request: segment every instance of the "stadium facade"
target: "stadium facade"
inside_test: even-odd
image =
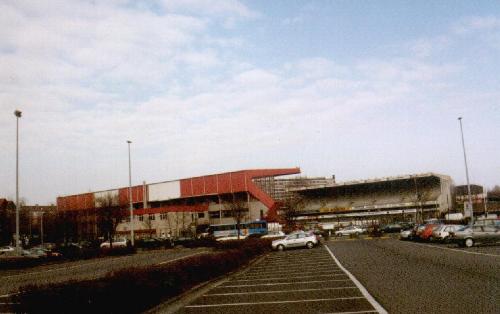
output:
[[[246,170],[154,183],[132,186],[132,198],[134,219],[131,223],[129,216],[124,216],[116,229],[118,234],[129,235],[132,225],[136,237],[153,236],[181,236],[201,230],[211,224],[234,223],[234,212],[231,208],[231,204],[238,201],[244,207],[243,213],[239,213],[242,222],[252,221],[262,219],[272,220],[277,208],[278,203],[255,184],[254,180],[261,178],[295,174],[300,174],[300,168],[288,168],[284,169],[264,169]],[[111,199],[114,206],[128,209],[129,199],[128,186],[116,189],[58,197],[56,207],[66,215],[66,220],[70,222],[70,238],[83,239],[97,238],[103,234],[98,227],[98,211],[103,209],[102,199],[106,198]]]
[[[296,213],[296,220],[305,223],[323,223],[337,225],[342,225],[354,223],[365,224],[375,221],[379,222],[396,221],[421,221],[431,218],[438,218],[451,211],[453,207],[452,188],[452,181],[449,176],[432,173],[419,174],[361,180],[328,184],[321,186],[304,187],[292,189],[302,201],[302,209]]]
[[[449,176],[433,173],[418,174],[343,182],[335,182],[334,178],[280,177],[300,174],[300,168],[286,168],[282,169],[264,169],[244,170],[162,182],[132,186],[132,198],[134,219],[131,223],[129,215],[125,215],[116,228],[118,234],[129,235],[133,225],[136,237],[157,236],[182,236],[199,232],[212,224],[235,223],[235,213],[230,206],[236,202],[243,204],[242,222],[261,220],[284,222],[282,212],[287,209],[282,206],[288,198],[295,197],[302,200],[302,206],[295,214],[295,220],[303,224],[342,224],[399,221],[403,220],[419,221],[430,218],[437,218],[454,211],[454,199],[452,195],[452,181]],[[127,209],[129,204],[128,186],[117,189],[57,197],[57,210],[64,214],[70,225],[70,238],[89,239],[103,236],[98,226],[98,212],[102,209],[101,198],[112,197],[114,205]]]

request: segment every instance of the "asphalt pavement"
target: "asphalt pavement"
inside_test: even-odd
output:
[[[360,239],[356,240],[332,241],[326,244],[340,261],[367,289],[381,304],[390,313],[500,313],[500,256],[498,246],[486,246],[468,249],[459,248],[452,244],[442,245],[408,242],[395,239],[373,239],[369,240]]]
[[[109,272],[131,267],[137,267],[164,263],[196,254],[209,251],[207,248],[198,248],[194,249],[184,248],[174,248],[176,249],[145,251],[139,252],[136,254],[117,257],[108,257],[68,262],[39,266],[27,269],[17,270],[0,270],[0,300],[3,295],[17,292],[20,286],[31,284],[43,284],[61,282],[72,280],[80,280],[98,278],[104,276]]]
[[[361,286],[361,289],[346,271],[336,263],[335,259],[325,247],[321,246],[310,250],[306,249],[298,249],[281,252],[275,252],[270,254],[245,270],[235,274],[206,290],[197,298],[183,305],[177,313],[281,313],[386,313]],[[166,308],[156,313],[170,313],[171,309]]]

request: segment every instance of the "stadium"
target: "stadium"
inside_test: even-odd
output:
[[[446,213],[452,211],[453,199],[451,195],[452,187],[452,181],[449,176],[432,173],[399,176],[326,184],[328,185],[296,188],[292,189],[301,203],[300,209],[295,212],[296,220],[306,224],[313,224],[318,223],[338,225],[382,223],[392,221],[413,221],[420,222],[426,219],[442,217]]]

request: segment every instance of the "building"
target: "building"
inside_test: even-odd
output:
[[[452,179],[448,176],[432,173],[399,176],[335,183],[322,186],[304,187],[292,189],[303,202],[303,208],[295,214],[296,220],[305,223],[319,223],[348,224],[355,223],[364,224],[372,222],[387,222],[396,220],[415,221],[423,221],[424,219],[440,217],[451,210],[453,200],[451,196]]]
[[[473,210],[475,215],[477,214],[481,214],[485,212],[485,199],[486,197],[485,190],[482,185],[470,184],[472,203]],[[459,185],[454,188],[455,201],[458,208],[464,210],[468,201],[468,185]]]
[[[332,178],[318,177],[308,178],[310,177],[300,177],[284,178],[268,177],[256,179],[254,181],[260,188],[275,200],[279,201],[283,201],[292,197],[294,194],[291,190],[300,188],[325,186],[330,185],[335,183],[335,178],[333,175]]]
[[[131,190],[134,218],[131,223],[129,215],[123,215],[116,228],[118,234],[129,235],[132,226],[137,237],[156,236],[181,236],[185,234],[192,234],[212,224],[235,223],[235,212],[232,205],[238,203],[244,209],[237,212],[242,221],[250,221],[262,219],[270,219],[276,212],[277,202],[259,187],[255,182],[259,179],[300,173],[300,168],[287,168],[285,169],[264,169],[246,170],[154,183],[133,186]],[[95,238],[102,236],[99,226],[99,215],[109,205],[126,209],[129,205],[129,191],[128,186],[116,189],[58,197],[57,202],[58,211],[63,213],[67,226],[67,236],[74,239]]]

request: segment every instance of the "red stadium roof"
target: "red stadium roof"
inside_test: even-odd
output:
[[[254,169],[237,171],[189,178],[179,180],[180,184],[180,198],[186,198],[243,192],[247,192],[260,201],[267,207],[271,209],[276,205],[275,201],[268,195],[254,184],[252,180],[257,178],[296,174],[300,174],[300,168],[263,169]],[[84,193],[82,194],[66,196],[57,198],[57,204],[59,209],[64,210],[80,210],[94,208],[94,193]],[[143,202],[143,197],[142,185],[132,187],[132,196],[133,202]],[[120,204],[128,204],[128,187],[118,188],[119,200]]]

